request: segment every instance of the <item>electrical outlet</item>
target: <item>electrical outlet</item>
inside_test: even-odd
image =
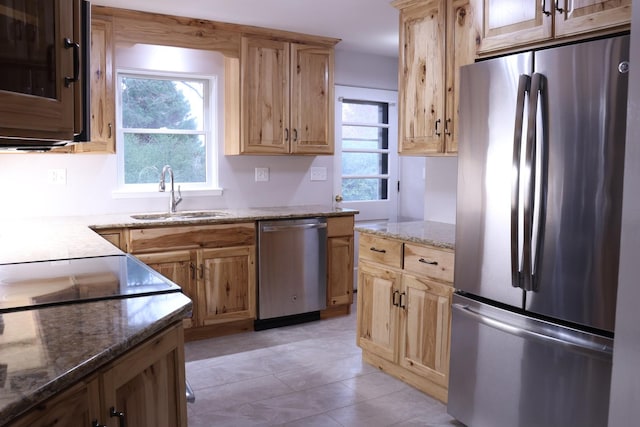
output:
[[[269,181],[269,168],[255,168],[255,181],[258,182],[264,182]]]
[[[63,169],[49,169],[48,172],[48,179],[49,183],[57,185],[66,185],[67,179],[66,173],[66,169],[62,168]]]
[[[313,181],[326,181],[327,179],[327,168],[325,167],[311,167],[310,170],[310,180]]]

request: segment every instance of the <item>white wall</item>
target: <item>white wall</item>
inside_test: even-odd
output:
[[[428,157],[426,161],[425,195],[424,200],[424,219],[427,220],[455,224],[456,206],[457,164],[457,157]]]
[[[367,54],[356,52],[342,51],[338,49],[335,52],[335,84],[339,85],[391,90],[398,90],[398,59],[389,57]]]
[[[168,195],[160,193],[142,199],[112,198],[112,191],[117,189],[116,156],[100,154],[0,154],[0,181],[2,185],[2,207],[0,217],[74,215],[86,215],[108,213],[160,211],[167,209]],[[228,157],[219,154],[219,182],[224,191],[222,196],[197,197],[184,192],[180,210],[278,206],[310,204],[331,204],[333,196],[333,156],[250,156]],[[397,74],[393,67],[397,67],[395,59],[370,55],[337,53],[335,82],[387,89],[397,87]],[[66,168],[67,185],[53,185],[48,182],[48,170]],[[328,180],[311,182],[309,176],[310,166],[326,167]],[[254,167],[268,167],[270,171],[270,182],[254,182]],[[220,140],[219,152],[224,151]]]

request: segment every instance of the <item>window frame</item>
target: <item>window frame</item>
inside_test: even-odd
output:
[[[116,147],[117,169],[117,190],[112,193],[116,197],[156,196],[163,197],[163,193],[158,191],[158,183],[130,184],[124,182],[125,172],[124,135],[132,130],[152,134],[161,134],[166,133],[177,134],[181,133],[203,135],[205,140],[206,176],[205,182],[195,183],[186,183],[176,181],[175,186],[180,185],[181,192],[199,195],[219,195],[223,193],[219,186],[218,147],[218,127],[222,125],[218,119],[218,79],[216,75],[155,70],[137,69],[121,67],[116,69]],[[202,130],[195,131],[175,129],[167,129],[167,132],[159,132],[154,129],[146,129],[128,128],[126,133],[122,124],[122,77],[143,78],[173,80],[187,80],[200,81],[205,84],[204,94]],[[160,171],[158,171],[158,182],[160,181]]]

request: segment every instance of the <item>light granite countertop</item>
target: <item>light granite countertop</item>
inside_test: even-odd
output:
[[[63,390],[156,333],[185,317],[192,307],[191,301],[182,292],[158,295],[71,304],[13,312],[1,313],[0,317],[4,330],[0,337],[0,366],[5,372],[0,371],[0,425],[4,425],[29,408]],[[201,225],[302,217],[355,215],[358,211],[327,206],[300,206],[244,209],[214,209],[222,215],[215,218],[186,219],[178,217],[159,220],[135,220],[129,213],[104,215],[6,219],[0,225],[0,264],[6,264],[123,254],[120,250],[98,235],[94,230],[129,227],[134,228],[164,225]]]
[[[133,213],[82,216],[44,217],[6,220],[0,226],[0,264],[109,255],[111,256],[122,252],[92,230],[114,228],[130,228],[153,227],[169,225],[193,225],[218,224],[275,219],[320,216],[328,217],[354,215],[359,211],[348,209],[343,209],[320,205],[305,206],[235,209],[216,209],[212,211],[222,214],[214,218],[201,218],[187,219],[176,216],[170,219],[152,220],[139,220],[132,218]]]
[[[436,247],[455,250],[455,225],[446,223],[427,221],[411,221],[409,222],[385,222],[366,224],[356,226],[355,230],[361,233],[366,233],[389,238],[393,238],[405,241],[429,245]]]

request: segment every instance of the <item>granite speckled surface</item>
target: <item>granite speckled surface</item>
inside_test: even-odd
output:
[[[181,293],[177,292],[168,294],[92,302],[88,302],[6,313],[1,314],[4,331],[0,338],[0,365],[3,371],[0,380],[0,426],[8,422],[34,405],[67,388],[154,334],[182,319],[191,308],[191,300]]]
[[[405,241],[428,245],[441,248],[455,250],[455,225],[446,223],[427,221],[411,221],[409,222],[397,222],[399,223],[386,222],[358,225],[355,228],[356,231]]]
[[[119,254],[121,252],[93,231],[112,228],[131,228],[152,227],[168,225],[189,225],[220,224],[271,219],[284,219],[301,217],[322,216],[326,217],[352,215],[357,214],[357,210],[335,208],[331,206],[317,205],[304,206],[236,209],[214,209],[222,215],[214,218],[199,218],[189,219],[180,217],[181,212],[171,219],[151,220],[138,220],[131,217],[131,213],[84,216],[54,217],[45,217],[21,219],[12,219],[0,225],[0,264]]]
[[[29,408],[63,390],[156,333],[185,317],[192,307],[191,301],[181,293],[159,295],[72,304],[0,314],[0,425],[4,425]],[[128,227],[148,227],[164,225],[216,224],[301,217],[354,215],[358,211],[317,205],[309,206],[237,209],[216,209],[221,215],[217,217],[188,219],[179,216],[158,220],[137,220],[127,214],[58,217],[18,218],[3,221],[0,225],[0,264],[5,264],[122,254],[123,253],[92,230]]]

